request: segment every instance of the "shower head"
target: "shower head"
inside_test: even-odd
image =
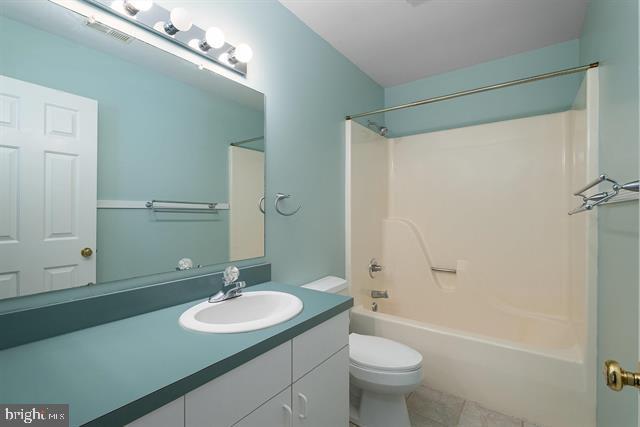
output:
[[[367,127],[375,131],[380,135],[385,137],[388,133],[388,128],[383,126],[382,127],[380,126],[375,122],[368,120],[367,123]]]

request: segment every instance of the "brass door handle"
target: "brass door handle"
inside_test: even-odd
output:
[[[624,386],[632,386],[640,389],[640,373],[626,371],[622,369],[618,362],[613,360],[607,360],[604,364],[604,374],[606,379],[606,383],[609,388],[615,391],[621,391]]]
[[[82,249],[81,250],[80,252],[83,257],[87,258],[92,256],[93,252],[92,248],[86,247]]]

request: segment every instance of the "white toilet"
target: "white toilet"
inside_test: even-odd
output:
[[[351,384],[362,391],[359,408],[351,408],[351,421],[362,427],[411,427],[405,400],[405,395],[418,387],[422,379],[422,355],[414,349],[394,341],[380,337],[351,333],[349,337],[350,368],[349,366]],[[347,283],[344,279],[329,276],[306,285],[302,287],[325,292],[347,294]]]

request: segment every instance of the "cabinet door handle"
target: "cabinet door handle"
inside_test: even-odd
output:
[[[307,418],[307,414],[308,398],[303,394],[298,392],[298,396],[301,402],[301,413],[298,415],[300,419],[304,419]]]
[[[284,404],[283,407],[287,415],[288,423],[287,422],[287,427],[292,427],[292,419],[293,413],[291,407],[288,405]]]

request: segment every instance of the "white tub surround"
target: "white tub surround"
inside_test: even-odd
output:
[[[596,215],[567,215],[575,203],[572,193],[597,175],[597,69],[588,71],[573,110],[391,139],[387,139],[354,122],[347,122],[347,239],[346,243],[348,280],[358,308],[353,310],[351,331],[394,339],[421,352],[425,361],[425,385],[549,427],[590,427],[595,425],[595,395]],[[375,257],[384,270],[370,279],[367,270],[368,260]],[[389,298],[371,298],[371,290],[387,291]]]

